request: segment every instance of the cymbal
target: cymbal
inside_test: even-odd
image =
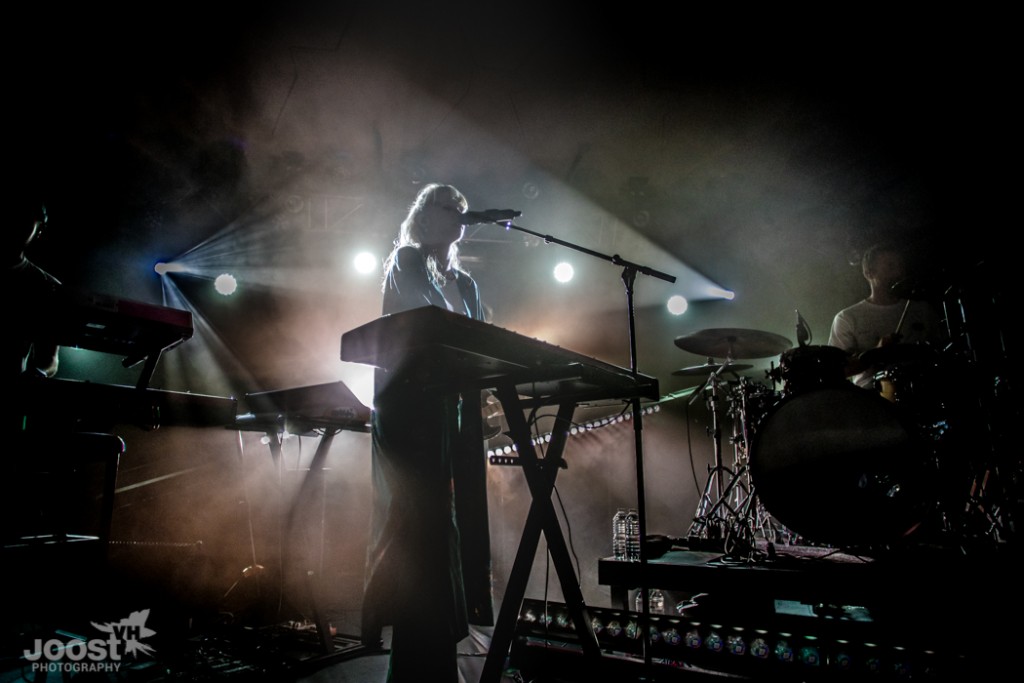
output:
[[[706,376],[717,372],[724,367],[726,371],[734,373],[752,368],[752,364],[728,364],[724,365],[715,363],[707,363],[702,365],[683,368],[672,373],[675,376]]]
[[[777,334],[757,330],[733,328],[720,328],[703,330],[675,338],[675,345],[683,350],[709,357],[713,357],[733,359],[738,358],[764,358],[779,355],[784,351],[792,347],[790,340]]]

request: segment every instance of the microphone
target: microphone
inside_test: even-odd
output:
[[[462,225],[466,226],[484,223],[507,223],[516,218],[522,215],[521,211],[506,209],[488,209],[481,211],[468,211],[462,214]]]
[[[797,323],[796,324],[796,332],[799,347],[805,347],[812,339],[812,333],[810,327],[799,311],[800,310],[796,310]]]

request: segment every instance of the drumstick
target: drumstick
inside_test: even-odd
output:
[[[907,314],[911,300],[908,299],[905,305],[902,313],[895,330],[893,335],[899,335],[903,323]]]

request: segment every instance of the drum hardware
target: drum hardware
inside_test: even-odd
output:
[[[734,469],[723,466],[720,470],[728,474],[729,481],[720,497],[712,503],[711,485],[706,485],[698,509],[688,533],[691,544],[711,541],[721,543],[721,549],[728,555],[749,559],[755,548],[756,538],[760,535],[770,541],[775,541],[774,529],[757,499],[749,480],[748,467],[744,464]],[[709,482],[714,480],[709,475]]]
[[[712,438],[715,466],[709,470],[707,480],[694,519],[702,519],[709,523],[716,518],[719,504],[725,497],[725,469],[722,458],[721,431],[719,424],[719,394],[728,383],[720,379],[723,371],[729,364],[728,359],[726,363],[710,374],[691,399],[691,404],[702,394],[707,393],[708,397],[707,401],[712,420],[709,431]],[[700,536],[704,538],[722,538],[724,529],[705,525]],[[712,503],[712,491],[717,499],[715,503]],[[713,364],[713,360],[709,358],[708,365]]]
[[[775,541],[775,531],[771,520],[755,495],[748,468],[748,447],[753,420],[747,400],[759,386],[740,376],[737,383],[722,382],[719,378],[726,364],[713,373],[706,382],[709,410],[712,417],[711,435],[714,443],[715,465],[710,468],[688,535],[692,543],[720,542],[727,555],[742,556],[748,560],[754,551],[756,540],[759,536],[769,541]],[[725,465],[722,456],[720,414],[723,399],[730,403],[724,414],[733,419],[733,433],[730,440],[734,450],[732,467]],[[734,384],[731,391],[725,394],[724,389]]]
[[[707,394],[707,403],[711,418],[709,432],[712,439],[715,465],[709,469],[708,474],[689,533],[689,537],[703,540],[721,540],[725,534],[725,523],[728,517],[724,512],[732,512],[726,501],[728,494],[725,483],[726,474],[730,476],[729,490],[735,480],[733,471],[724,465],[722,457],[721,430],[719,423],[721,395],[727,383],[720,378],[724,366],[711,373],[691,399],[691,404],[701,394]],[[710,357],[708,364],[712,364]]]
[[[680,349],[704,356],[708,359],[705,369],[698,366],[683,369],[679,374],[709,374],[705,384],[712,421],[710,429],[714,448],[714,465],[710,470],[690,530],[690,538],[701,541],[721,541],[726,544],[736,545],[736,539],[742,539],[747,551],[754,545],[748,542],[754,535],[761,518],[756,512],[759,508],[747,472],[745,439],[734,440],[734,467],[728,467],[723,463],[722,453],[720,417],[723,386],[727,385],[720,379],[722,372],[731,366],[735,367],[734,360],[772,357],[791,347],[791,342],[783,336],[758,330],[737,328],[716,328],[703,330],[676,338],[675,343]],[[726,358],[726,363],[711,370],[715,358]],[[746,419],[746,407],[741,405],[739,412]]]
[[[948,357],[925,346],[918,350],[905,349],[890,357],[898,360],[873,375],[878,394],[891,402],[900,415],[911,425],[928,459],[925,467],[934,473],[935,494],[934,529],[943,533],[942,540],[961,547],[977,545],[981,542],[1000,543],[1006,540],[1009,529],[1004,520],[1007,493],[1002,487],[1001,463],[993,455],[998,452],[998,441],[989,427],[994,405],[986,405],[987,378],[976,365],[962,358]]]
[[[706,376],[719,373],[726,370],[738,378],[737,372],[753,368],[751,364],[717,364],[712,357],[708,357],[706,364],[688,367],[677,370],[672,373],[673,376]]]
[[[993,473],[991,469],[987,469],[977,474],[971,482],[963,510],[963,519],[957,532],[966,539],[975,536],[982,538],[990,538],[997,542],[1007,540],[1003,538],[1005,530],[1002,520],[1002,512],[999,500],[991,489],[991,480]]]
[[[790,532],[771,517],[756,494],[756,483],[752,479],[749,468],[750,458],[750,447],[754,433],[766,413],[778,400],[778,393],[742,376],[730,395],[731,400],[728,413],[734,420],[733,444],[738,478],[746,494],[739,502],[738,514],[731,529],[732,533],[726,537],[726,555],[746,555],[746,559],[752,559],[758,538],[767,542],[770,553],[773,544],[780,541],[790,542]]]
[[[1010,267],[1006,253],[971,263],[958,261],[958,271],[943,273],[941,293],[933,298],[941,301],[950,344],[943,352],[943,357],[966,365],[976,423],[971,429],[984,437],[984,443],[972,448],[969,463],[972,474],[968,488],[963,494],[964,505],[971,512],[962,519],[959,531],[964,539],[973,543],[981,541],[999,545],[1020,539],[1020,519],[1024,509],[1024,465],[1019,444],[1019,429],[1023,412],[1017,368],[1020,336],[1014,331],[1012,307],[1018,300],[1015,269]],[[962,391],[965,383],[961,377],[958,381]]]

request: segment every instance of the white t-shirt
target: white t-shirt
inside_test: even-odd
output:
[[[865,299],[838,312],[834,318],[829,339],[829,345],[839,347],[850,353],[858,354],[876,347],[882,337],[895,333],[899,324],[900,343],[914,344],[935,341],[937,337],[938,317],[929,305],[922,301],[902,301],[889,305],[874,304]],[[859,386],[871,388],[873,384],[873,373],[865,372],[850,378]],[[900,320],[905,308],[906,314],[900,326]]]

